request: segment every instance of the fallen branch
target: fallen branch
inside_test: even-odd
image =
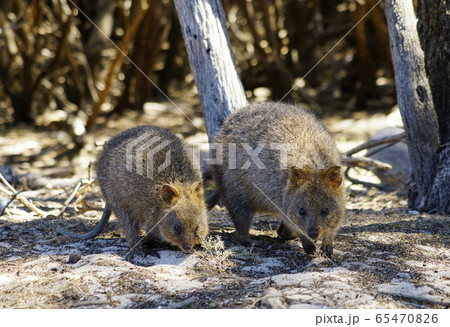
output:
[[[191,297],[179,302],[171,304],[168,308],[171,309],[181,309],[193,304],[199,301],[199,299],[197,296],[193,296]]]
[[[77,192],[77,198],[75,202],[72,205],[75,211],[82,213],[88,210],[90,210],[89,209],[88,205],[84,202],[85,197],[86,197],[91,186],[95,181],[90,179],[88,180],[82,180],[81,183],[85,184],[81,186]],[[79,204],[83,205],[82,206],[82,209],[78,209],[76,206]]]
[[[9,211],[8,212],[7,207],[16,199],[17,195],[19,195],[22,191],[23,193],[23,190],[17,193],[13,194],[13,195],[10,199],[5,205],[0,213],[0,216],[2,216],[5,212],[8,216],[11,215]]]
[[[367,170],[378,169],[385,170],[390,169],[393,167],[391,165],[375,159],[373,159],[366,157],[344,157],[340,159],[342,163],[350,167],[358,167],[363,168]]]
[[[0,180],[6,187],[6,189],[2,187],[0,187],[0,191],[6,194],[11,197],[14,197],[21,202],[29,209],[34,212],[39,216],[43,218],[47,216],[46,212],[39,209],[28,200],[22,195],[13,188],[0,172]]]
[[[77,183],[74,190],[68,198],[64,203],[64,204],[60,211],[56,216],[57,218],[61,217],[64,212],[77,193],[80,188],[82,184],[82,182],[81,181]]]
[[[89,163],[88,168],[88,179],[83,181],[84,180],[80,181],[85,184],[83,185],[82,185],[77,193],[77,198],[73,205],[74,210],[81,213],[86,211],[90,209],[89,208],[84,201],[84,200],[87,195],[90,188],[95,181],[96,180],[91,178],[91,172],[92,166],[98,162],[98,160]],[[80,210],[77,209],[76,205],[80,203],[81,204],[83,208]]]
[[[380,294],[396,297],[403,298],[401,299],[413,300],[415,301],[424,303],[437,305],[448,308],[450,307],[450,302],[445,300],[443,301],[442,302],[431,298],[426,298],[421,296],[398,293],[385,291],[381,291]]]
[[[97,160],[89,163],[88,170],[88,179],[83,179],[78,182],[71,194],[65,202],[57,217],[61,217],[67,207],[76,196],[76,201],[72,205],[73,209],[77,212],[83,212],[89,209],[84,200],[91,186],[96,180],[91,178],[91,169],[93,164],[97,163]],[[80,211],[77,207],[78,204],[81,204],[83,208]]]
[[[350,150],[345,153],[345,156],[349,157],[354,154],[366,149],[372,148],[383,144],[391,143],[392,145],[401,141],[405,141],[405,133],[402,133],[397,135],[384,137],[379,139],[374,140],[370,140]]]
[[[91,301],[87,301],[79,302],[72,308],[87,306],[95,306],[106,305],[110,305],[114,307],[114,304],[109,300],[93,300]]]
[[[381,189],[386,189],[387,187],[386,185],[362,181],[349,176],[348,172],[350,169],[350,167],[348,167],[344,174],[345,174],[346,179],[353,183],[353,184],[357,184],[362,185],[366,187],[375,187]]]
[[[374,140],[370,140],[346,152],[342,158],[341,157],[341,162],[348,167],[345,172],[345,176],[348,180],[354,184],[358,184],[362,185],[366,187],[374,187],[384,189],[387,187],[386,185],[362,181],[349,176],[348,171],[352,168],[359,167],[370,171],[377,170],[385,170],[393,168],[391,165],[378,160],[367,157],[352,157],[352,155],[366,149],[368,149],[382,145],[388,144],[377,151],[377,152],[395,144],[398,142],[405,140],[405,132],[397,135],[385,137],[378,139]]]

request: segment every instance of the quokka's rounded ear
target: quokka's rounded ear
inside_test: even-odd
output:
[[[291,186],[295,187],[301,185],[310,180],[312,176],[312,172],[310,168],[306,166],[302,168],[297,168],[296,166],[292,166],[289,170],[289,178]]]
[[[178,201],[179,197],[179,192],[176,187],[173,186],[168,184],[166,184],[162,186],[161,191],[161,197],[166,204],[169,205],[174,204]]]
[[[324,169],[321,176],[323,181],[326,185],[332,189],[337,189],[341,184],[343,180],[342,172],[340,166],[333,166],[325,170]]]
[[[192,186],[191,193],[199,197],[203,197],[203,185],[200,181]]]

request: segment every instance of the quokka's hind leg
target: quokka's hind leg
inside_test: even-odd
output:
[[[125,235],[126,239],[131,251],[141,254],[143,253],[139,231],[140,231],[138,223],[132,219],[130,217],[128,213],[121,209],[119,209],[114,211],[115,214],[119,221],[119,223]]]
[[[234,193],[232,199],[227,198],[223,199],[232,221],[236,229],[236,237],[237,241],[243,245],[250,245],[249,231],[252,220],[254,213],[253,209],[248,202],[243,201],[243,198],[239,197]]]

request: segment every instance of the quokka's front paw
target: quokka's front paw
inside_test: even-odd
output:
[[[322,244],[321,248],[321,252],[328,257],[331,257],[333,252],[333,247],[332,243],[328,244]]]
[[[297,236],[289,230],[289,228],[283,223],[281,223],[280,226],[277,231],[278,237],[284,240],[292,240],[296,238],[297,238]]]
[[[311,255],[315,253],[316,249],[316,247],[314,243],[309,240],[309,239],[302,235],[301,240],[304,251],[308,254],[312,254]]]
[[[321,248],[321,252],[327,256],[327,257],[331,257],[331,256],[333,252],[333,242],[334,238],[329,236],[325,236],[322,242]]]

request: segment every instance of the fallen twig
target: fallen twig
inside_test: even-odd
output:
[[[87,195],[90,188],[95,181],[96,180],[91,178],[91,170],[93,165],[99,161],[97,159],[96,161],[90,162],[88,166],[88,179],[83,181],[84,180],[80,181],[85,185],[82,185],[79,189],[77,193],[77,198],[73,205],[74,210],[78,212],[83,212],[89,210],[89,208],[84,201],[84,200]],[[79,211],[76,206],[80,203],[81,204],[83,208]]]
[[[379,169],[384,170],[391,169],[392,167],[391,165],[378,160],[366,157],[344,157],[340,159],[342,163],[350,167],[358,167],[363,168],[367,170],[375,169]]]
[[[378,160],[367,157],[352,157],[352,155],[366,149],[369,149],[384,144],[388,144],[380,149],[381,150],[393,145],[398,142],[405,140],[405,132],[397,135],[385,137],[378,139],[374,140],[370,140],[346,152],[341,159],[342,163],[348,166],[345,172],[345,175],[348,180],[354,184],[359,184],[368,187],[374,187],[382,189],[385,189],[387,186],[383,184],[372,183],[359,180],[349,176],[348,171],[349,173],[350,168],[357,167],[365,169],[371,171],[376,169],[381,170],[391,169],[393,167],[391,165]]]
[[[402,294],[404,293],[387,292],[381,291],[380,294],[387,295],[404,299],[414,300],[415,301],[420,302],[437,305],[442,306],[448,308],[450,307],[450,302],[448,301],[442,301],[442,302],[431,298],[427,298],[420,296],[416,295]]]
[[[46,212],[41,210],[34,205],[33,206],[32,202],[27,199],[13,188],[0,172],[0,181],[5,185],[7,189],[0,187],[0,191],[6,194],[11,197],[14,197],[21,202],[29,209],[34,212],[39,216],[42,217],[46,217],[47,213]]]
[[[375,187],[381,189],[386,189],[387,187],[386,185],[362,181],[349,176],[348,172],[350,168],[349,166],[344,173],[347,180],[348,180],[354,184],[357,184],[362,185],[366,187]]]
[[[77,303],[74,307],[91,306],[109,305],[114,306],[112,302],[109,300],[93,300],[91,301],[86,301]]]
[[[6,211],[7,215],[10,215],[10,213],[7,209],[8,206],[16,199],[17,195],[21,193],[22,192],[24,191],[22,190],[12,195],[12,197],[10,199],[3,208],[0,214],[1,217]]]
[[[61,209],[57,217],[61,217],[64,212],[68,206],[75,197],[76,195],[76,200],[72,205],[73,209],[77,212],[83,212],[89,209],[89,208],[84,201],[89,189],[96,180],[91,178],[91,169],[93,164],[98,163],[95,161],[89,163],[88,170],[88,179],[81,179],[76,185],[73,190],[71,194],[64,203],[64,205]],[[81,204],[83,208],[80,211],[77,207],[78,204]]]
[[[345,153],[345,156],[349,157],[354,154],[366,149],[372,148],[380,145],[390,143],[394,144],[401,141],[405,140],[405,133],[402,133],[397,135],[384,137],[379,139],[374,140],[370,140],[350,150]]]
[[[77,193],[80,188],[82,184],[81,180],[80,182],[78,182],[74,189],[74,190],[65,202],[58,215],[55,216],[57,217],[61,217],[64,212]]]
[[[196,303],[199,299],[197,296],[193,296],[189,298],[179,302],[171,304],[168,308],[171,309],[179,309],[184,308],[192,304]]]

